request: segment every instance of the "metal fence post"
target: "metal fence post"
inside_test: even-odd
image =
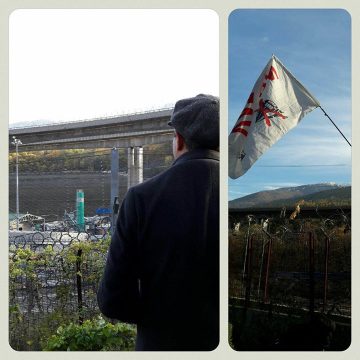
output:
[[[269,303],[269,293],[268,289],[269,285],[269,280],[270,264],[271,258],[272,242],[272,238],[270,237],[268,241],[267,257],[266,264],[265,282],[264,289],[264,302],[265,304]]]
[[[309,259],[309,307],[310,315],[313,316],[314,312],[314,305],[315,289],[314,268],[315,270],[314,257],[314,237],[312,232],[308,232]]]
[[[76,278],[77,294],[78,308],[79,324],[82,324],[84,320],[83,313],[83,309],[82,288],[82,280],[81,267],[81,263],[82,249],[78,249],[77,253],[76,264]]]
[[[253,243],[253,239],[254,235],[251,235],[248,239],[248,243],[246,256],[245,273],[246,284],[245,293],[245,307],[249,306],[251,290],[252,272]]]
[[[324,296],[323,301],[324,311],[325,311],[327,303],[327,299],[328,283],[328,266],[329,252],[330,240],[328,236],[326,236],[325,239],[325,260],[324,279]]]
[[[110,207],[112,215],[111,220],[111,234],[113,235],[114,233],[117,215],[117,213],[114,209],[114,205],[116,201],[118,198],[119,178],[118,174],[119,170],[119,153],[117,148],[113,148],[111,152],[111,188],[110,203]]]

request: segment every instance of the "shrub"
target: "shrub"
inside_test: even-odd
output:
[[[30,240],[26,245],[20,242],[10,245],[9,254],[9,343],[16,350],[36,351],[41,350],[41,344],[61,326],[74,322],[80,323],[84,320],[92,319],[99,314],[96,298],[96,289],[103,272],[107,250],[110,242],[110,238],[93,241],[79,241],[73,237],[70,242],[62,244],[59,240],[54,240],[51,245],[37,244]]]
[[[100,316],[92,320],[86,320],[83,324],[71,323],[64,327],[60,326],[57,330],[55,335],[53,335],[47,340],[43,346],[43,351],[130,351],[135,349],[135,341],[136,331],[134,326],[122,323],[113,324],[105,320]]]

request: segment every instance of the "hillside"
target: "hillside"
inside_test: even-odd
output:
[[[93,216],[98,207],[111,207],[110,201],[111,185],[111,149],[81,149],[79,150],[58,150],[31,152],[20,152],[19,157],[19,193],[20,213],[28,212],[35,215],[45,215],[46,219],[62,218],[64,211],[73,211],[75,206],[76,189],[82,189],[85,194],[85,216]],[[143,175],[144,179],[150,178],[169,167],[173,161],[172,148],[170,143],[144,146],[143,159]],[[120,202],[123,198],[128,186],[127,180],[128,158],[126,149],[119,149],[119,187],[118,192]],[[14,153],[9,153],[9,212],[15,212],[16,206],[16,180],[15,171],[16,157]]]
[[[351,186],[346,186],[329,183],[319,184],[305,185],[297,187],[290,187],[267,191],[263,191],[230,201],[229,206],[230,209],[269,207],[292,206],[301,200],[304,200],[307,206],[315,206],[319,205],[323,206],[334,205],[349,205],[351,201]]]
[[[351,186],[346,187],[337,189],[326,190],[300,197],[290,200],[274,201],[271,206],[294,206],[298,201],[303,200],[305,201],[304,206],[310,207],[315,206],[342,206],[351,204]]]

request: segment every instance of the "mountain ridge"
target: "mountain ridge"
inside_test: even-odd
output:
[[[341,185],[334,183],[320,183],[318,184],[311,184],[292,187],[286,187],[273,190],[267,190],[258,192],[239,198],[229,201],[229,209],[236,209],[244,208],[263,207],[286,206],[292,205],[298,201],[303,200],[312,202],[317,201],[330,201],[334,202],[339,201],[351,201],[351,185]]]

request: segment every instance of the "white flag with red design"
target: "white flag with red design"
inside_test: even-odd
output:
[[[310,94],[302,84],[289,72],[277,58],[273,55],[258,79],[255,84],[244,109],[240,115],[232,131],[229,136],[229,176],[234,179],[243,175],[254,163],[261,155],[291,129],[296,126],[305,115],[320,105],[316,98]]]

